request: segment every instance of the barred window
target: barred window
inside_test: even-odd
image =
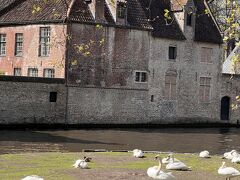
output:
[[[21,68],[14,68],[14,76],[21,76]]]
[[[21,33],[16,33],[15,36],[15,56],[22,56],[23,50],[23,34]]]
[[[55,76],[55,70],[53,69],[44,69],[44,72],[43,77],[50,78],[54,78]]]
[[[211,78],[207,77],[200,77],[200,85],[199,94],[200,102],[209,102],[210,100],[210,94],[211,82]]]
[[[0,34],[0,56],[5,56],[6,54],[6,34]]]
[[[41,27],[40,30],[40,43],[39,52],[39,56],[49,56],[50,52],[50,27]]]
[[[38,77],[38,69],[36,68],[28,68],[28,76],[33,77]]]

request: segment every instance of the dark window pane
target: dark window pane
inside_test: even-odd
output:
[[[141,81],[142,82],[146,82],[147,78],[147,76],[145,72],[142,72]]]
[[[177,54],[176,51],[176,47],[171,47],[170,45],[169,50],[169,59],[176,59]]]
[[[191,14],[187,14],[187,21],[186,25],[189,26],[193,25],[192,24],[192,12]]]
[[[50,92],[50,102],[56,102],[57,100],[57,92]]]
[[[136,72],[135,80],[136,82],[140,82],[140,72]]]

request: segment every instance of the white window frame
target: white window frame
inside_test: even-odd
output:
[[[6,45],[7,43],[7,37],[6,33],[0,33],[0,56],[6,56],[6,52],[7,54],[6,50],[7,51]]]
[[[50,54],[50,50],[51,46],[50,48],[51,32],[51,27],[49,26],[45,27],[40,27],[39,40],[39,56],[42,57],[48,57]]]
[[[45,77],[45,78],[55,78],[55,69],[52,68],[45,68],[45,69],[43,69],[43,77]],[[46,74],[45,74],[47,72],[48,75],[50,74],[50,76],[46,76]],[[51,71],[51,73],[49,73]],[[48,72],[47,71],[48,71]]]
[[[23,56],[23,33],[16,33],[15,36],[15,53],[14,51],[15,56],[19,57]]]
[[[28,72],[27,73],[28,77],[38,77],[38,68],[33,68],[35,67],[32,68],[31,66],[29,69],[28,67]],[[36,70],[36,73],[35,74],[37,75],[31,76],[30,75],[30,70]],[[33,73],[32,72],[32,74],[33,74]]]
[[[147,71],[143,71],[138,70],[134,71],[134,82],[137,83],[148,83],[148,75]],[[143,82],[141,81],[142,73],[146,73],[146,81]],[[136,81],[136,73],[139,72],[140,74],[140,79],[139,77],[140,81]]]
[[[14,67],[14,71],[13,74],[14,76],[21,76],[22,75],[22,69],[18,67]],[[17,71],[19,71],[20,72],[20,74],[16,74]],[[20,71],[19,70],[20,70]]]

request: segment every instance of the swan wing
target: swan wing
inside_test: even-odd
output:
[[[174,180],[175,178],[176,177],[171,174],[173,173],[166,173],[162,171],[153,179],[169,180]]]
[[[183,162],[179,161],[177,162],[169,163],[166,167],[166,169],[173,170],[187,170],[190,168],[186,166]]]
[[[240,156],[236,157],[233,157],[231,161],[233,163],[240,163]]]
[[[30,175],[32,176],[28,176],[22,179],[23,180],[44,180],[44,179],[36,175]]]
[[[143,151],[141,150],[136,149],[134,150],[133,151],[133,156],[139,158],[143,157],[144,155]]]
[[[218,173],[218,174],[225,175],[231,175],[235,176],[240,175],[240,172],[236,169],[232,167],[226,167],[224,168],[219,168]]]
[[[83,161],[81,163],[80,161],[79,167],[83,169],[87,169],[88,167],[88,166],[87,162]]]
[[[148,167],[147,174],[148,176],[154,178],[152,177],[156,177],[158,174],[158,166],[154,166],[149,168]]]
[[[210,156],[209,157],[209,152],[207,151],[202,151],[201,153],[200,151],[199,157],[205,158],[209,158]]]

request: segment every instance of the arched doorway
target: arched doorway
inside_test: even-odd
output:
[[[223,98],[222,96],[221,103],[221,120],[229,120],[230,112],[230,97],[226,96],[224,96]]]

